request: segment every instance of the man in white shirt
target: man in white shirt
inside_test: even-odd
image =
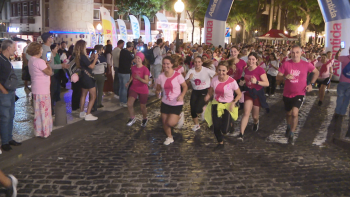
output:
[[[163,38],[162,31],[163,30],[159,30],[159,32],[156,36],[157,41],[158,39],[162,39]]]
[[[241,52],[242,53],[242,57],[240,59],[244,60],[247,64],[248,60],[248,49],[245,47],[244,47]]]
[[[162,68],[162,60],[166,53],[164,49],[164,42],[163,44],[162,39],[157,39],[157,45],[153,50],[153,54],[155,58],[155,60],[154,64],[152,64],[150,68],[151,68],[151,73],[153,77],[154,82],[156,81],[161,72]],[[155,89],[155,86],[154,87]]]
[[[118,73],[119,63],[120,53],[123,48],[125,42],[123,40],[119,40],[117,44],[117,46],[112,52],[113,61],[114,73],[115,71],[114,79],[113,90],[115,94],[114,97],[117,97],[115,98],[119,99],[119,82]]]

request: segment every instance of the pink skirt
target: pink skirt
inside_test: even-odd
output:
[[[42,137],[46,138],[51,134],[53,125],[52,116],[51,103],[51,99],[50,94],[43,95],[33,94],[34,110],[34,135],[37,137]]]

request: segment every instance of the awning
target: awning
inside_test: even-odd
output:
[[[259,37],[258,38],[258,39],[273,40],[297,40],[297,38],[290,37],[289,35],[285,34],[284,33],[282,30],[278,30],[272,29],[270,31],[263,35]]]

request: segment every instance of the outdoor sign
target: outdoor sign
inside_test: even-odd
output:
[[[123,45],[126,45],[127,41],[128,43],[127,34],[127,29],[125,23],[122,19],[117,19],[117,21],[119,28],[119,32],[121,36],[120,40],[121,39],[126,43]]]
[[[177,23],[168,23],[169,30],[173,30],[177,31]],[[183,23],[180,23],[180,26],[179,31],[186,31],[187,29],[187,24]],[[157,22],[157,29],[162,30],[163,30],[162,25],[163,27],[163,23],[161,22]]]
[[[225,42],[226,21],[232,5],[233,1],[234,0],[210,0],[210,2],[205,16],[204,23],[204,42],[207,44],[212,44],[215,46],[220,46],[218,45],[224,46]]]
[[[229,27],[226,27],[225,37],[230,37],[232,35],[230,34],[231,32]]]
[[[152,41],[151,34],[151,28],[149,19],[145,16],[143,14],[142,18],[143,17],[145,25],[145,43],[147,43],[147,44]]]
[[[112,24],[112,39],[113,37],[112,41],[113,49],[116,47],[117,47],[118,40],[117,31],[114,18],[112,17],[110,17],[110,20]]]
[[[325,45],[326,51],[331,51],[333,55],[331,56],[334,58],[336,53],[341,48],[341,44],[343,41],[345,49],[339,55],[349,55],[350,39],[349,33],[350,27],[350,4],[348,0],[318,0],[319,5],[325,22],[325,26],[326,38]],[[339,61],[335,60],[333,67],[333,75],[332,80],[338,81],[340,77],[342,70],[341,64]]]
[[[140,29],[139,25],[138,20],[134,15],[129,15],[132,29],[133,33],[134,40],[135,39],[139,39],[140,35]]]
[[[111,17],[109,12],[106,8],[102,7],[100,7],[100,12],[102,16],[102,20],[103,34],[103,45],[105,45],[107,44],[107,40],[111,40],[113,43],[112,28],[112,24],[110,20],[110,16]]]
[[[157,13],[156,15],[159,22],[161,22],[162,29],[164,38],[164,41],[169,41],[170,37],[169,24],[167,19],[164,14],[160,13]]]
[[[20,29],[19,27],[9,27],[8,30],[9,33],[19,33]]]

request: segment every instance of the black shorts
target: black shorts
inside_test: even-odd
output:
[[[183,105],[173,106],[168,105],[162,102],[161,105],[161,113],[166,114],[173,114],[180,115],[182,111]]]
[[[299,109],[300,109],[303,104],[305,96],[301,95],[299,95],[291,98],[283,96],[283,100],[286,112],[287,111],[291,111],[293,107],[295,107]]]
[[[329,77],[325,79],[318,79],[316,82],[318,87],[320,87],[322,85],[326,85],[327,86],[330,82],[330,78]]]
[[[95,80],[83,72],[82,72],[80,76],[79,77],[79,81],[81,81],[81,87],[84,89],[90,89],[95,87]]]

